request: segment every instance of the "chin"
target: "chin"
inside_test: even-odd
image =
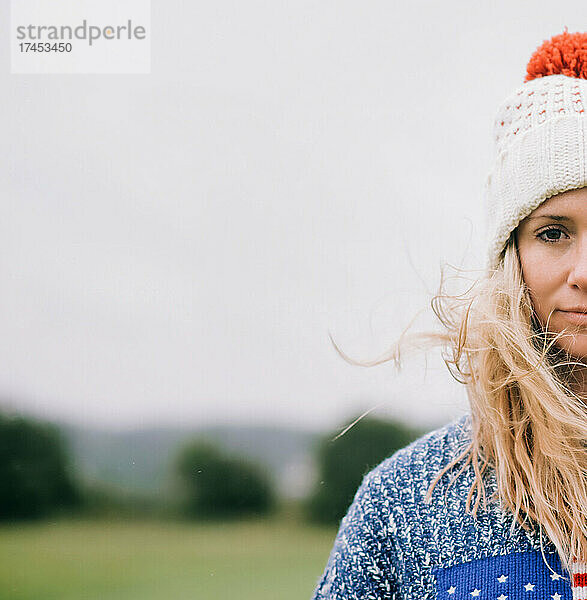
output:
[[[570,357],[575,360],[587,363],[587,332],[583,333],[565,334],[558,339],[556,343],[556,346]]]

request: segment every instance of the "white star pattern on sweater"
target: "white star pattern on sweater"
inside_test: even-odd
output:
[[[587,600],[587,593],[577,595],[578,587],[587,588],[579,583],[573,585],[573,576],[570,587],[566,584],[567,579],[555,571],[560,570],[561,566],[556,564],[551,565],[555,570],[549,569],[550,565],[541,563],[545,568],[541,576],[531,575],[532,571],[522,572],[505,570],[503,565],[479,578],[479,571],[475,578],[466,583],[461,572],[457,578],[445,579],[442,587],[445,591],[444,600],[465,600],[469,598],[476,600],[568,600],[575,599]],[[587,574],[587,564],[574,563],[573,574],[575,582],[583,582]],[[475,562],[465,567],[474,573]],[[522,579],[528,575],[532,576],[533,582]],[[571,592],[570,597],[567,592]]]
[[[488,600],[507,600],[511,597],[503,592],[498,596],[491,596],[491,591],[476,587],[468,594],[474,598],[488,598]],[[500,583],[501,589],[513,594],[512,598],[518,598],[514,590],[513,590],[508,586],[504,586],[501,584],[506,584],[509,577],[509,575],[503,574],[499,576],[495,576],[495,580]],[[519,586],[524,588],[525,592],[535,592],[536,584],[529,582],[523,585],[520,580]],[[449,588],[445,588],[448,595],[455,595],[457,591],[457,587],[451,584]],[[553,600],[562,600],[563,596],[558,591],[549,597]],[[563,578],[555,573],[551,573],[550,577],[553,581],[557,581]],[[463,598],[457,594],[454,598]]]

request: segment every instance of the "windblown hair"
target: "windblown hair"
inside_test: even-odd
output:
[[[567,570],[574,560],[587,561],[587,403],[572,391],[573,370],[580,364],[556,346],[557,339],[566,333],[553,334],[537,322],[528,290],[524,283],[514,235],[512,233],[497,269],[476,282],[464,295],[449,295],[441,292],[432,299],[432,308],[444,327],[442,333],[402,335],[398,343],[381,358],[367,363],[350,360],[356,364],[371,366],[392,360],[399,362],[401,347],[424,341],[426,345],[442,345],[444,359],[452,375],[466,386],[471,407],[473,432],[471,443],[436,477],[428,491],[429,498],[435,485],[444,474],[463,462],[454,479],[470,464],[474,470],[474,480],[467,499],[466,510],[475,515],[481,502],[487,503],[483,475],[488,466],[495,468],[497,483],[496,494],[504,507],[513,513],[515,522],[528,529],[535,525],[545,532],[556,548]]]

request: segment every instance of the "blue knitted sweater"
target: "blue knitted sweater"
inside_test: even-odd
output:
[[[514,517],[495,502],[488,502],[487,510],[480,505],[476,518],[466,512],[465,504],[475,474],[470,464],[453,485],[449,486],[454,470],[444,475],[436,485],[430,504],[425,501],[426,492],[437,473],[464,449],[472,437],[470,414],[430,433],[397,452],[366,475],[340,527],[324,572],[314,592],[313,600],[418,600],[431,599],[456,600],[571,600],[573,596],[569,575],[563,568],[551,542],[544,538],[542,553],[538,529],[527,531],[512,521]],[[488,471],[485,481],[488,500],[496,487],[495,471]]]

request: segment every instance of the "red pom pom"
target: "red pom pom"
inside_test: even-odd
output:
[[[528,62],[527,69],[526,82],[536,78],[551,75],[560,74],[577,78],[587,79],[587,33],[568,33],[566,27],[564,32],[544,42],[534,53]]]

